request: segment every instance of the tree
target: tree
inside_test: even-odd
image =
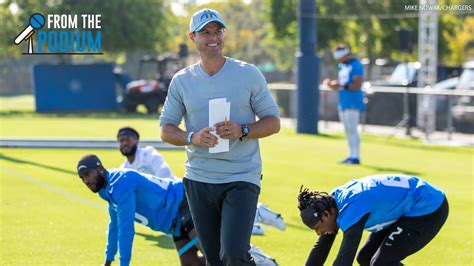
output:
[[[166,52],[172,43],[171,36],[171,27],[169,26],[174,17],[169,6],[164,3],[164,0],[143,0],[139,1],[129,0],[118,0],[112,1],[90,0],[86,1],[68,0],[47,1],[27,0],[10,0],[2,4],[0,11],[2,14],[2,36],[22,29],[28,21],[31,14],[38,12],[45,15],[50,14],[101,14],[101,20],[102,48],[105,52],[113,53],[128,52],[138,50],[144,50],[152,52]],[[7,48],[11,46],[10,40],[14,39],[14,34],[6,38],[2,38],[1,48]],[[18,6],[19,10],[18,14],[14,14],[7,8],[11,4]],[[5,49],[1,49],[0,55],[6,56]],[[21,53],[20,49],[16,49],[17,54]],[[42,29],[48,31],[48,29]]]
[[[18,16],[14,16],[9,8],[9,2],[4,3],[0,4],[0,17],[3,19],[0,19],[0,28],[3,30],[0,30],[0,60],[9,57],[13,55],[19,55],[20,53],[19,49],[14,45],[13,40],[19,33],[23,29],[22,27]]]
[[[291,71],[294,67],[294,60],[297,43],[297,33],[296,10],[297,0],[265,0],[263,3],[263,13],[262,22],[265,35],[261,43],[264,49],[268,54],[279,70],[284,71]]]
[[[189,22],[193,14],[197,11],[203,8],[211,8],[216,10],[221,14],[226,25],[226,38],[223,52],[227,56],[237,58],[255,64],[266,62],[271,56],[261,44],[266,35],[265,29],[262,29],[263,17],[263,2],[259,0],[255,0],[250,5],[241,1],[217,2],[213,2],[202,5],[193,5],[186,8],[187,15],[177,18],[178,22],[175,25],[174,31],[177,35],[175,38],[175,44],[185,42],[189,47],[190,52],[197,53],[195,46],[188,38],[189,28]]]
[[[460,65],[464,62],[470,59],[474,58],[474,17],[471,16],[464,19],[463,23],[457,24],[452,32],[448,31],[443,31],[443,35],[447,42],[447,47],[449,51],[445,57],[445,61],[449,64],[456,65]]]
[[[361,57],[368,57],[373,60],[378,57],[387,57],[398,61],[401,55],[396,27],[411,27],[414,31],[415,45],[418,32],[418,12],[406,11],[404,6],[418,4],[412,0],[400,0],[396,1],[384,0],[375,1],[371,0],[315,0],[317,4],[317,36],[318,52],[320,53],[326,48],[331,47],[340,42],[349,44],[354,52]],[[288,50],[296,50],[296,41],[291,47],[292,42],[287,39],[297,38],[296,17],[289,14],[296,14],[297,0],[266,0],[269,12],[267,20],[271,25],[272,34],[270,34],[272,41],[279,42],[273,47],[284,47]],[[459,33],[463,31],[469,32],[468,28],[459,28],[464,19],[451,11],[439,11],[439,48],[440,60],[447,62],[453,62],[450,56],[454,48],[459,54],[462,49],[458,47],[463,41],[461,36],[469,36]],[[439,0],[438,5],[457,5],[466,4],[462,0]],[[412,60],[417,60],[417,45],[407,59]],[[280,66],[289,66],[289,62],[280,64]],[[294,58],[288,58],[287,60],[294,61]],[[458,65],[460,59],[455,59]],[[276,54],[276,58],[282,57]]]

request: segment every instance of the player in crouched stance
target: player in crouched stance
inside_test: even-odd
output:
[[[298,206],[303,223],[311,229],[315,230],[319,238],[311,251],[305,265],[323,265],[328,255],[339,228],[343,231],[342,243],[333,265],[352,265],[364,229],[372,232],[357,255],[357,262],[361,265],[402,265],[401,261],[408,256],[417,252],[430,242],[440,230],[448,216],[449,209],[447,200],[443,191],[418,177],[399,175],[376,175],[353,180],[335,189],[329,194],[322,192],[311,192],[307,189],[301,190],[298,196]]]
[[[84,184],[94,193],[98,193],[101,198],[109,202],[109,210],[110,220],[108,228],[108,236],[106,250],[106,260],[105,265],[110,265],[119,249],[120,253],[120,265],[129,265],[131,259],[134,234],[134,221],[139,222],[155,231],[159,231],[173,235],[173,239],[179,254],[181,265],[206,265],[203,257],[198,256],[197,249],[194,244],[198,242],[189,210],[184,194],[184,188],[182,182],[166,178],[160,178],[128,169],[105,169],[97,156],[90,154],[82,157],[77,166],[77,171]]]
[[[97,155],[90,154],[82,157],[77,166],[77,172],[84,184],[94,193],[98,193],[100,197],[109,203],[109,213],[110,219],[108,230],[105,265],[111,265],[119,249],[120,255],[120,265],[130,265],[134,232],[134,220],[154,230],[172,235],[179,257],[181,265],[205,265],[205,258],[199,255],[197,247],[199,242],[186,198],[182,181],[169,178],[162,178],[147,174],[141,173],[131,169],[105,169]],[[249,252],[256,261],[260,261],[260,265],[271,266],[276,265],[275,261],[255,247],[250,248]]]

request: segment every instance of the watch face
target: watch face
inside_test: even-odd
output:
[[[248,134],[249,132],[249,128],[246,126],[243,127],[243,132],[244,134]]]

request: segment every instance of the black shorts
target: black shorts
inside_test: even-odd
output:
[[[179,236],[173,236],[173,240],[176,242],[180,240],[186,239],[190,239],[192,238],[188,235],[193,229],[194,231],[194,225],[188,203],[186,197],[184,197],[182,203],[180,204],[178,212],[179,212],[179,217],[181,221],[180,227],[179,229],[180,233]]]

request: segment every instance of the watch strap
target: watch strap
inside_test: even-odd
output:
[[[186,137],[187,146],[188,145],[192,145],[192,137],[194,133],[195,132],[189,132]]]

